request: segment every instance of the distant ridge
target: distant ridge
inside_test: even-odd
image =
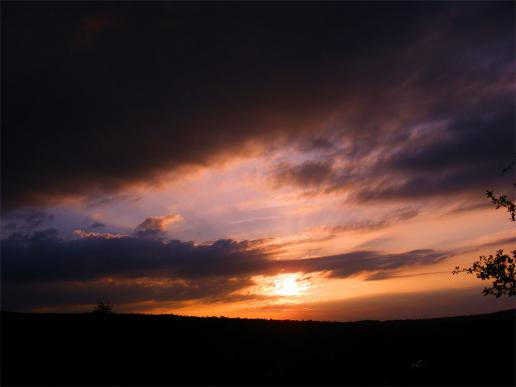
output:
[[[314,320],[278,319],[256,318],[237,317],[215,316],[198,316],[174,314],[158,314],[136,313],[113,313],[112,316],[130,316],[137,317],[160,318],[169,317],[173,318],[196,319],[220,319],[233,320],[256,321],[288,322],[311,323],[340,323],[344,324],[363,323],[381,323],[398,322],[431,321],[460,319],[485,318],[516,315],[516,307],[499,311],[487,313],[440,317],[420,318],[398,319],[378,320],[380,319],[369,319],[348,321],[332,320]],[[32,315],[37,316],[77,316],[90,315],[90,312],[68,313],[55,313],[23,312],[1,311],[1,315],[24,315],[28,316]]]

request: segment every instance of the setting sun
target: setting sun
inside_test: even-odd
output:
[[[274,281],[274,286],[273,293],[280,296],[298,296],[304,293],[304,291],[308,288],[310,284],[305,280],[294,274],[294,275],[290,274],[279,278]]]
[[[292,276],[277,280],[275,283],[275,293],[279,295],[289,296],[293,296],[298,295],[300,290],[297,284],[296,278]]]

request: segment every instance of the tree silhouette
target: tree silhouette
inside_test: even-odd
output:
[[[505,255],[501,249],[496,252],[496,255],[482,256],[468,268],[456,267],[452,274],[458,274],[464,272],[471,274],[476,274],[477,278],[484,280],[493,280],[492,286],[484,288],[482,292],[483,295],[493,295],[498,298],[504,295],[511,297],[516,295],[516,280],[515,276],[516,250],[512,250],[510,253]],[[486,194],[497,208],[506,208],[510,215],[510,221],[516,222],[516,204],[505,195],[498,196],[492,191],[487,191]],[[502,171],[502,175],[516,165],[514,159],[511,164]],[[516,187],[516,183],[513,183],[513,187]]]
[[[510,214],[512,222],[516,221],[516,206],[507,196],[507,195],[496,196],[493,191],[487,191],[486,193],[487,197],[491,199],[493,203],[496,207],[496,209],[498,209],[502,207],[506,208]],[[514,183],[515,188],[516,187],[516,183]]]
[[[511,251],[512,256],[503,253],[503,250],[498,250],[495,256],[491,255],[487,256],[480,256],[479,260],[473,263],[472,267],[466,268],[460,268],[458,265],[452,273],[457,274],[463,272],[471,274],[475,273],[477,277],[483,280],[493,280],[492,286],[483,289],[483,295],[494,295],[498,298],[503,295],[512,296],[516,295],[515,263],[516,261],[516,250]]]
[[[104,301],[100,298],[99,298],[96,305],[93,310],[92,313],[101,314],[109,314],[113,313],[112,308],[113,310],[112,304],[108,302],[104,303]]]

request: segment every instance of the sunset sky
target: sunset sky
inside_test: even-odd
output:
[[[212,316],[338,320],[417,318],[487,312],[514,307],[514,301],[481,296],[486,284],[472,276],[450,274],[456,265],[469,265],[480,255],[516,248],[515,228],[504,209],[496,210],[484,194],[487,189],[513,197],[514,169],[501,175],[515,154],[515,8],[513,2],[447,2],[154,3],[2,2],[2,257],[2,310],[58,312],[90,311],[99,297],[114,304],[114,311]]]

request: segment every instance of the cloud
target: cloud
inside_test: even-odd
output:
[[[333,277],[347,277],[365,272],[394,270],[408,265],[429,264],[436,263],[448,257],[448,254],[431,250],[416,250],[398,254],[389,254],[372,251],[358,251],[344,254],[314,258],[282,260],[273,259],[281,249],[282,245],[266,244],[261,240],[243,241],[224,239],[197,245],[192,242],[184,242],[176,240],[165,241],[151,238],[85,232],[77,230],[76,234],[80,239],[65,240],[58,237],[55,230],[48,230],[28,236],[14,235],[2,241],[3,265],[4,281],[89,280],[106,276],[136,277],[141,276],[164,276],[174,278],[195,278],[245,276],[261,274],[277,274],[281,272],[315,272],[324,271]]]
[[[432,275],[445,274],[449,274],[449,271],[441,271],[437,272],[431,272],[411,274],[398,274],[394,272],[377,272],[367,276],[365,279],[367,281],[375,281],[388,279],[399,278],[405,278],[425,276]]]
[[[323,231],[329,233],[328,237],[345,232],[356,232],[377,230],[385,228],[395,223],[412,219],[418,216],[420,212],[417,208],[405,207],[393,211],[389,213],[377,220],[362,220],[354,222],[349,222],[345,224],[341,224],[336,226],[321,226],[307,229],[307,231],[313,230],[318,231]]]
[[[513,143],[512,125],[513,97],[514,62],[513,3],[490,3],[470,5],[450,3],[397,5],[329,4],[322,7],[248,6],[162,3],[157,7],[101,7],[92,3],[86,7],[69,7],[58,3],[44,7],[12,3],[3,7],[3,49],[2,198],[3,209],[60,202],[63,197],[112,195],[133,184],[158,184],[168,173],[179,179],[189,168],[212,166],[240,156],[246,157],[289,146],[322,152],[343,152],[347,159],[370,169],[355,167],[347,173],[330,158],[290,166],[282,180],[290,184],[307,182],[314,187],[340,189],[351,184],[360,200],[421,197],[488,186]],[[410,129],[427,122],[453,120],[448,129],[458,135],[449,143],[429,145],[420,138],[410,142]],[[376,163],[374,159],[380,151],[385,153]]]
[[[336,179],[331,163],[322,161],[312,161],[308,160],[298,165],[293,165],[290,163],[283,162],[277,166],[274,172],[274,177],[278,185],[286,184],[313,187],[319,187]]]
[[[496,248],[505,247],[509,245],[516,246],[516,237],[509,237],[505,238],[501,238],[494,240],[489,241],[475,244],[468,246],[463,246],[457,249],[456,253],[459,254],[477,252],[481,251],[484,252],[488,249],[492,249]]]
[[[414,265],[431,265],[446,259],[450,254],[429,250],[416,250],[398,254],[391,254],[372,251],[359,251],[317,258],[281,260],[275,259],[284,247],[269,240],[236,241],[225,239],[199,244],[159,238],[149,238],[147,234],[135,234],[128,236],[89,232],[76,230],[77,239],[66,240],[59,237],[55,229],[34,232],[30,235],[16,233],[1,241],[3,303],[15,309],[85,302],[107,293],[123,303],[158,300],[181,301],[194,299],[225,300],[240,296],[234,294],[253,284],[252,277],[256,275],[274,275],[282,273],[300,272],[304,273],[323,272],[327,277],[342,278],[364,274],[397,272],[401,268]]]
[[[132,202],[137,202],[142,198],[138,196],[131,196],[126,194],[108,195],[97,194],[97,195],[93,194],[88,196],[88,197],[85,201],[84,206],[87,208],[93,208],[108,205],[115,202],[125,201]]]
[[[279,264],[283,270],[290,272],[301,271],[305,273],[323,271],[327,272],[329,277],[340,278],[344,278],[368,272],[388,272],[412,265],[423,265],[434,264],[442,261],[450,256],[449,253],[439,252],[429,249],[421,249],[398,254],[389,254],[372,251],[359,251],[331,256],[283,261]]]
[[[459,117],[437,125],[429,124],[425,127],[416,127],[407,133],[408,137],[402,141],[398,138],[385,137],[382,143],[374,144],[375,158],[366,152],[350,162],[345,150],[319,155],[317,161],[307,160],[299,164],[280,162],[273,170],[273,177],[276,185],[294,186],[312,193],[325,194],[343,191],[350,192],[349,200],[357,202],[423,200],[434,197],[442,197],[453,194],[481,197],[487,188],[505,192],[511,187],[512,177],[508,174],[500,177],[500,172],[514,154],[514,134],[513,125],[515,117],[513,105],[497,101],[495,106],[490,106],[491,114],[480,112],[468,112],[468,118]]]
[[[79,238],[83,239],[84,238],[94,238],[109,239],[124,238],[128,236],[125,234],[102,233],[84,231],[79,229],[75,229],[77,230],[74,230],[73,234]]]
[[[249,278],[218,278],[206,279],[201,282],[180,279],[158,278],[104,278],[88,281],[62,281],[46,283],[34,283],[29,286],[25,284],[10,283],[3,286],[3,308],[7,310],[28,310],[38,308],[67,307],[72,308],[77,305],[88,305],[94,302],[99,297],[110,300],[120,312],[127,305],[138,303],[150,303],[156,305],[162,302],[172,303],[179,307],[186,301],[202,299],[207,302],[216,302],[222,299],[229,300],[234,292],[254,284]]]
[[[146,219],[139,225],[138,225],[134,231],[135,236],[138,238],[159,238],[164,235],[166,226],[170,224],[182,221],[184,218],[179,214],[171,214],[163,216],[150,217]]]
[[[11,219],[15,220],[2,224],[2,232],[5,237],[14,233],[31,234],[35,231],[49,226],[49,224],[53,221],[54,217],[53,215],[40,210],[29,209],[27,210],[17,211]]]
[[[383,185],[378,185],[373,188],[365,187],[356,193],[356,197],[362,200],[383,199],[425,198],[431,196],[474,191],[479,196],[492,187],[507,190],[511,183],[511,176],[500,177],[499,173],[514,152],[513,144],[514,140],[513,122],[515,117],[513,107],[507,105],[493,109],[498,112],[492,117],[473,114],[466,120],[459,119],[450,123],[446,130],[449,139],[434,142],[421,147],[410,146],[403,149],[386,160],[382,160],[383,168],[378,165],[386,177],[394,178],[394,183],[389,184],[382,180]]]
[[[160,239],[134,236],[110,238],[103,234],[93,235],[89,233],[80,239],[65,240],[58,237],[55,230],[47,230],[43,232],[37,232],[30,236],[16,234],[2,241],[2,253],[4,268],[3,275],[4,281],[87,280],[107,276],[166,276],[182,278],[202,278],[212,276],[228,276],[253,273],[265,268],[267,251],[258,248],[260,241],[248,241],[238,242],[230,240],[219,240],[209,244],[196,245],[192,242],[184,242],[173,240],[166,242]]]

